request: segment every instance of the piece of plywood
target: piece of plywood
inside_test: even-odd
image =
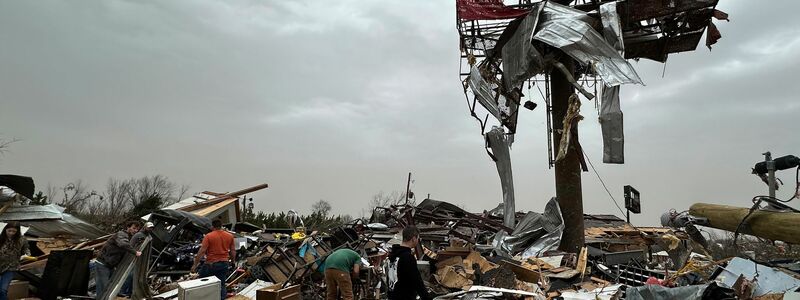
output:
[[[541,278],[540,274],[537,270],[533,270],[525,267],[521,265],[513,263],[509,261],[502,261],[501,265],[508,268],[514,272],[518,280],[538,284]]]
[[[583,246],[581,249],[576,266],[576,270],[580,272],[581,276],[582,279],[584,275],[585,275],[588,257],[587,247]]]

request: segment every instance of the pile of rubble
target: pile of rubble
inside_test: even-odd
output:
[[[400,205],[376,208],[368,220],[362,219],[324,231],[308,231],[302,226],[274,229],[261,228],[240,221],[238,197],[259,186],[228,194],[205,192],[144,217],[155,226],[141,247],[142,257],[130,255],[122,260],[104,295],[94,295],[93,259],[108,237],[92,226],[65,214],[54,206],[12,207],[0,215],[0,221],[19,221],[24,223],[36,260],[21,265],[20,275],[26,279],[11,285],[19,298],[35,295],[42,299],[84,299],[88,297],[115,299],[129,274],[133,274],[133,299],[179,299],[179,292],[198,279],[190,270],[204,234],[211,230],[211,219],[224,219],[234,236],[237,249],[236,269],[225,281],[230,297],[237,299],[323,299],[326,289],[322,267],[328,255],[337,249],[348,248],[360,253],[365,267],[354,284],[356,299],[386,299],[386,277],[383,266],[393,245],[400,243],[400,231],[411,224],[420,229],[420,244],[417,249],[418,267],[430,293],[441,299],[776,299],[796,297],[800,282],[800,263],[796,260],[763,262],[737,257],[714,261],[699,244],[692,241],[691,235],[679,229],[662,227],[636,227],[612,215],[585,215],[585,245],[576,253],[558,251],[564,224],[556,199],[549,200],[542,212],[516,213],[514,228],[503,226],[502,206],[479,213],[471,213],[450,203],[427,199],[416,205]]]

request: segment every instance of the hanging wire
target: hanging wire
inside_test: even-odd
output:
[[[607,187],[602,178],[593,165],[587,154],[581,149],[583,155],[586,159],[596,176],[607,193],[614,204],[616,206],[623,216],[627,215],[626,214],[623,209],[619,205],[614,197]]]

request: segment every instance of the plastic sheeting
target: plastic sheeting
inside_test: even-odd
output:
[[[538,256],[544,252],[556,248],[559,244],[564,228],[564,223],[559,205],[556,198],[552,198],[546,205],[543,213],[530,212],[523,217],[510,235],[505,232],[498,232],[495,236],[493,242],[494,250],[499,254],[508,257],[520,255],[525,258]]]
[[[514,189],[512,169],[510,153],[510,148],[512,140],[507,136],[504,130],[500,127],[495,126],[486,134],[488,142],[493,154],[500,179],[503,195],[503,217],[505,226],[511,228],[515,226],[515,206]]]
[[[540,23],[533,39],[538,40],[563,51],[573,58],[585,65],[591,65],[607,86],[616,86],[622,84],[644,84],[635,70],[605,39],[601,34],[594,30],[590,24],[591,19],[585,12],[552,2],[547,2],[540,17]]]

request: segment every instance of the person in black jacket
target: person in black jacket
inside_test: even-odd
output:
[[[401,244],[393,246],[389,257],[390,264],[396,262],[397,274],[397,280],[393,287],[388,294],[390,300],[414,300],[419,295],[422,300],[427,300],[431,299],[425,286],[417,267],[417,260],[412,252],[419,243],[419,230],[413,226],[409,226],[403,229],[402,234],[403,240]]]
[[[136,221],[129,221],[126,225],[125,229],[113,234],[105,243],[96,261],[95,270],[96,274],[95,278],[96,284],[96,298],[100,299],[106,288],[116,268],[123,258],[126,252],[140,257],[141,252],[136,250],[130,242],[132,235],[139,231],[140,223]]]

